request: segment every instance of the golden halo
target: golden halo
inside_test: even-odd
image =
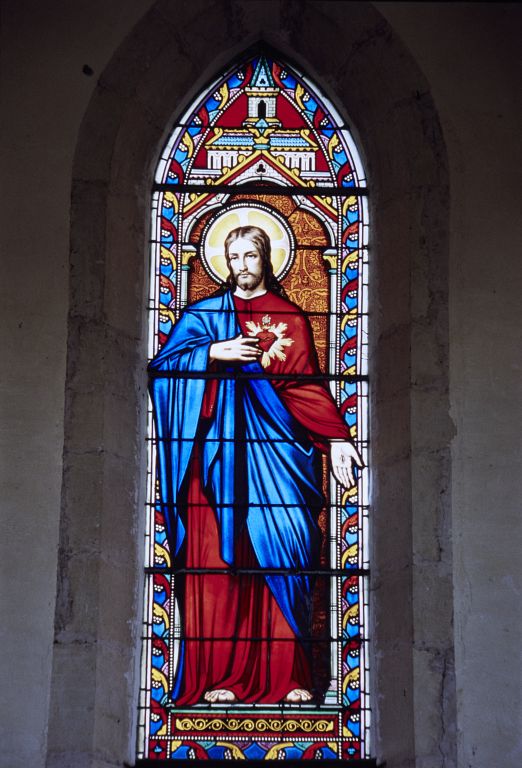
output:
[[[250,226],[256,226],[262,228],[268,235],[271,241],[271,259],[275,276],[279,278],[285,275],[291,265],[292,250],[289,231],[281,219],[268,210],[250,205],[229,208],[213,220],[204,235],[202,254],[204,264],[211,277],[220,283],[225,282],[229,273],[226,263],[224,252],[224,242],[229,232],[237,227]]]

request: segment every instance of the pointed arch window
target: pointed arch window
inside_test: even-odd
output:
[[[139,718],[139,757],[144,760],[309,760],[361,760],[369,757],[368,642],[368,470],[357,470],[353,487],[331,474],[328,456],[330,437],[339,445],[352,441],[367,465],[368,421],[367,323],[368,247],[368,189],[360,157],[348,127],[331,102],[303,72],[269,53],[256,52],[233,65],[200,94],[175,125],[157,167],[152,198],[149,347],[152,406],[149,415],[144,630]],[[235,288],[249,285],[251,275],[234,272],[233,259],[258,258],[260,229],[270,240],[273,278],[261,271],[267,290],[245,299]],[[242,335],[242,350],[255,350],[252,360],[226,362],[211,345]],[[226,258],[224,242],[231,231],[233,235]],[[293,701],[294,690],[311,694]]]

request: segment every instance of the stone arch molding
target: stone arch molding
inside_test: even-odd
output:
[[[146,394],[145,359],[145,311],[149,197],[153,170],[173,119],[214,74],[256,39],[267,39],[283,58],[299,62],[353,124],[371,184],[372,264],[371,315],[373,568],[372,575],[373,753],[391,768],[414,765],[416,756],[434,767],[455,764],[450,515],[448,496],[451,425],[448,415],[447,271],[449,190],[445,146],[427,81],[385,21],[369,3],[311,2],[199,0],[184,5],[158,0],[120,47],[101,76],[80,128],[72,178],[70,292],[60,556],[47,762],[49,768],[120,765],[134,762],[141,603],[142,520]]]

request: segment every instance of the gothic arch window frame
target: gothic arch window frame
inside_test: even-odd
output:
[[[149,234],[144,225],[144,201],[148,199],[155,149],[163,144],[173,105],[205,82],[208,73],[245,46],[242,25],[228,25],[226,5],[219,2],[206,11],[213,38],[199,38],[189,11],[181,20],[157,5],[145,15],[102,72],[80,129],[72,173],[70,272],[62,508],[47,756],[49,768],[76,761],[134,762],[142,595],[142,474],[146,415],[143,361],[146,351],[143,284]],[[451,498],[449,491],[448,362],[447,327],[449,223],[449,182],[446,150],[430,85],[412,56],[376,9],[364,3],[353,15],[348,7],[318,9],[305,1],[304,7],[313,26],[313,46],[305,35],[280,36],[287,24],[301,30],[302,7],[272,13],[266,4],[248,31],[254,38],[261,27],[286,57],[301,60],[327,93],[350,108],[354,123],[365,135],[366,165],[372,177],[372,218],[375,244],[372,294],[373,382],[371,406],[374,521],[372,553],[374,597],[371,621],[374,651],[373,742],[376,756],[395,766],[415,759],[415,754],[452,754],[456,750],[450,725],[455,702],[451,616]],[[333,65],[326,41],[347,53],[344,66]],[[440,719],[440,738],[434,747],[429,740],[435,711]],[[434,606],[447,605],[444,617],[426,607],[426,594]],[[427,704],[422,710],[413,706],[417,696]],[[421,557],[413,558],[413,541]],[[164,77],[169,66],[175,77]]]

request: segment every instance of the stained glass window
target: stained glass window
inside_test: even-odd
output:
[[[268,54],[258,53],[234,65],[201,94],[175,125],[157,167],[152,198],[149,347],[152,404],[149,413],[143,658],[139,710],[139,758],[149,760],[303,759],[358,760],[369,756],[368,643],[368,470],[355,468],[353,486],[344,471],[352,462],[342,448],[351,440],[367,465],[368,421],[367,331],[368,231],[367,186],[362,164],[349,128],[331,103],[303,73]],[[332,474],[329,456],[331,438],[338,451],[338,469]],[[260,253],[268,252],[271,267],[259,266]]]

